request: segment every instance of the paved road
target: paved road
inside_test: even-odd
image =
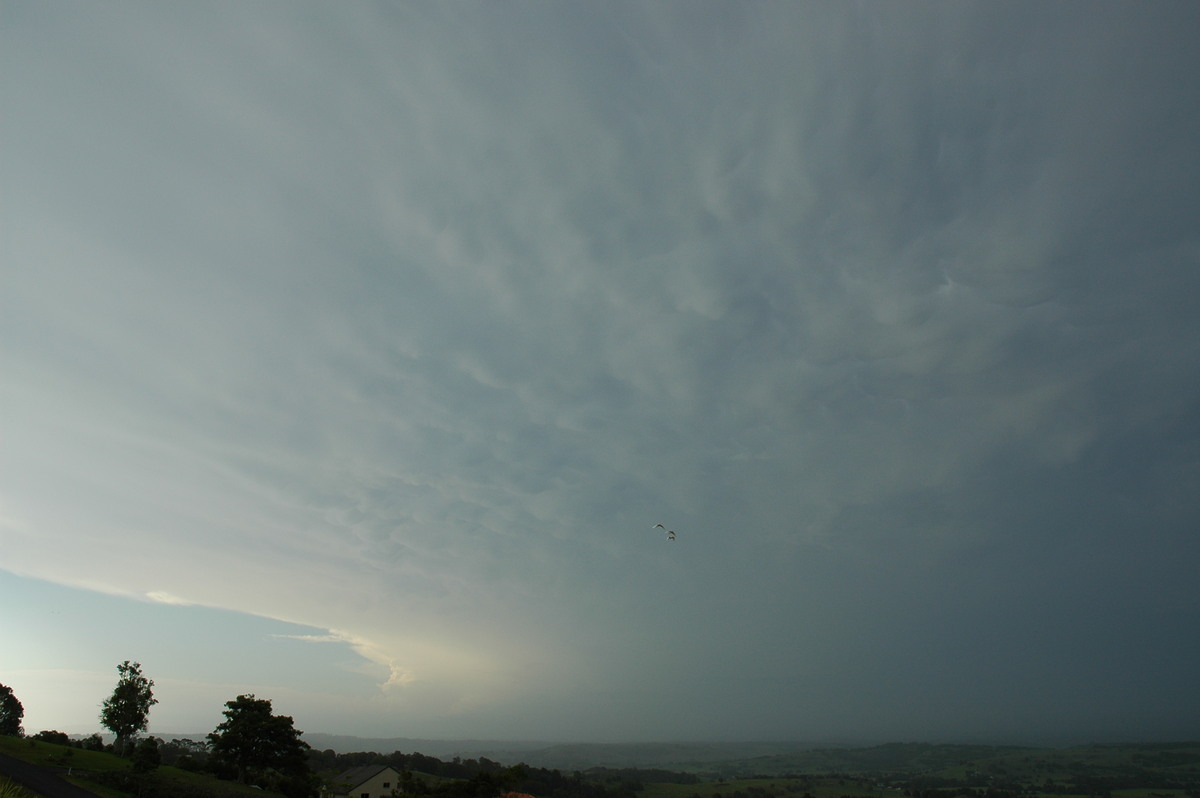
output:
[[[15,781],[45,798],[98,798],[97,794],[74,785],[62,779],[51,770],[0,754],[0,774],[6,775]]]

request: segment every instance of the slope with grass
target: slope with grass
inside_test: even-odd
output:
[[[279,794],[218,779],[208,774],[194,773],[164,765],[147,774],[138,774],[133,771],[130,761],[110,753],[86,750],[27,738],[0,736],[0,753],[25,762],[50,769],[67,781],[106,798],[154,798],[245,798],[250,795],[266,798],[281,798]]]

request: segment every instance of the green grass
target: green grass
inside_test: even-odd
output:
[[[127,760],[106,752],[91,751],[24,738],[0,736],[0,753],[37,765],[56,768],[67,768],[71,773],[60,772],[59,776],[70,782],[107,798],[131,798],[133,794],[89,779],[87,774],[131,772],[131,763]],[[194,773],[169,766],[160,766],[149,777],[162,786],[162,791],[181,796],[216,798],[243,798],[249,794],[260,798],[272,798],[280,794],[226,781],[219,780],[209,774]],[[8,798],[4,793],[0,792],[0,798]]]
[[[53,744],[27,738],[0,736],[0,753],[34,764],[43,766],[73,768],[94,771],[124,770],[129,768],[129,762],[107,753],[91,751]]]

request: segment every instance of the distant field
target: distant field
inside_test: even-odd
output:
[[[894,744],[858,749],[816,749],[730,761],[702,763],[686,770],[701,776],[701,783],[686,784],[645,783],[639,798],[884,798],[919,794],[923,798],[1133,798],[1198,798],[1200,794],[1200,743],[1171,744],[1090,746],[1064,749],[916,744]]]
[[[800,777],[796,778],[747,778],[721,779],[693,784],[646,784],[640,794],[641,798],[734,798],[739,795],[748,798],[770,798],[775,797],[806,798],[841,798],[846,795],[855,798],[884,798],[899,796],[899,791],[877,785],[866,780],[830,777],[826,778]]]
[[[1150,776],[1196,776],[1200,771],[1200,743],[1186,742],[1173,744],[1103,745],[1056,749],[1006,746],[946,745],[917,743],[891,744],[862,748],[836,748],[816,749],[727,761],[698,763],[686,771],[718,773],[728,778],[739,777],[808,774],[935,774],[943,777],[984,781],[1009,776],[1025,781],[1063,780],[1081,773],[1142,778]]]

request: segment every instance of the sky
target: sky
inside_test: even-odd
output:
[[[212,731],[227,700],[252,692],[307,731],[365,736],[630,742],[700,740],[1144,741],[1200,738],[1200,101],[1200,5],[1189,2],[366,2],[46,3],[0,0],[0,679],[23,703],[25,729],[90,733],[126,659],[155,681],[150,733]]]

